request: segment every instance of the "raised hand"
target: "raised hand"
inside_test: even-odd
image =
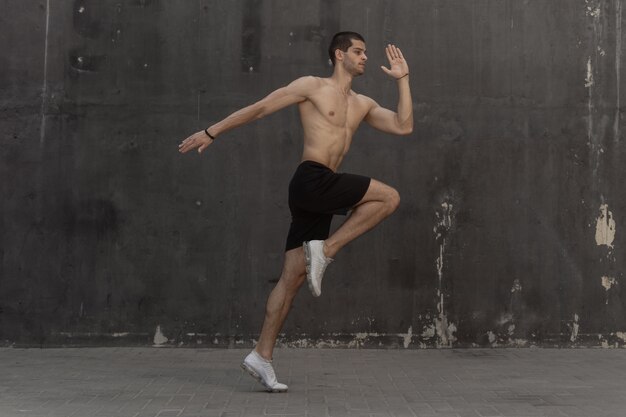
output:
[[[409,73],[408,65],[404,58],[400,49],[393,45],[389,44],[385,49],[387,57],[389,61],[390,70],[384,66],[381,67],[385,73],[396,79],[400,79]]]
[[[200,153],[210,145],[214,141],[206,135],[204,131],[199,131],[190,136],[183,141],[179,145],[179,152],[185,153],[193,149],[198,148],[198,153]]]

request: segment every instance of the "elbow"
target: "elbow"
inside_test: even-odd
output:
[[[255,108],[254,116],[254,120],[258,120],[263,118],[266,114],[266,107],[264,106],[259,106],[256,110]]]
[[[410,135],[413,131],[413,117],[409,117],[404,120],[400,120],[399,118],[396,118],[396,124],[397,134],[405,136],[406,135]]]
[[[411,123],[410,125],[404,126],[401,130],[400,134],[405,136],[410,135],[413,131],[413,124]]]
[[[266,100],[261,100],[247,107],[245,110],[250,121],[252,121],[261,119],[270,113],[268,104]]]

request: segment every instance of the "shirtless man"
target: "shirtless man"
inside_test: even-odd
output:
[[[297,292],[306,279],[314,296],[320,296],[322,276],[327,266],[341,248],[379,223],[396,209],[399,203],[399,194],[395,189],[373,179],[357,175],[336,173],[350,146],[353,134],[363,120],[381,131],[401,135],[411,134],[413,126],[412,101],[409,85],[409,69],[400,49],[391,44],[385,48],[390,68],[381,67],[384,72],[398,82],[399,98],[396,112],[383,108],[370,98],[354,92],[351,88],[353,78],[363,74],[367,59],[364,38],[355,32],[340,32],[333,37],[328,53],[335,68],[331,77],[325,78],[306,76],[276,90],[261,100],[232,114],[221,121],[185,139],[179,146],[179,152],[184,153],[197,148],[200,154],[222,133],[266,116],[290,105],[298,104],[304,132],[304,146],[301,162],[289,184],[289,204],[292,220],[287,240],[284,264],[280,279],[268,298],[264,322],[258,343],[254,349],[244,360],[242,367],[265,386],[270,393],[287,391],[287,386],[277,381],[271,362],[275,342]],[[332,214],[346,214],[351,210],[349,217],[335,233],[329,236]]]

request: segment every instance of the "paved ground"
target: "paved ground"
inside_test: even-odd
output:
[[[579,349],[575,350],[514,349],[438,350],[361,350],[279,349],[275,355],[275,365],[279,379],[290,386],[290,392],[282,394],[266,394],[258,383],[240,369],[239,364],[247,351],[239,350],[129,348],[42,349],[0,349],[0,417],[25,416],[169,417],[174,416],[417,416],[458,417],[535,416],[626,417],[626,350]]]

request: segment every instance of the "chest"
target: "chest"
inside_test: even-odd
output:
[[[366,110],[361,99],[355,94],[344,95],[338,92],[327,89],[323,89],[319,93],[311,97],[309,101],[321,118],[333,125],[340,127],[350,127],[355,128],[363,120]]]

